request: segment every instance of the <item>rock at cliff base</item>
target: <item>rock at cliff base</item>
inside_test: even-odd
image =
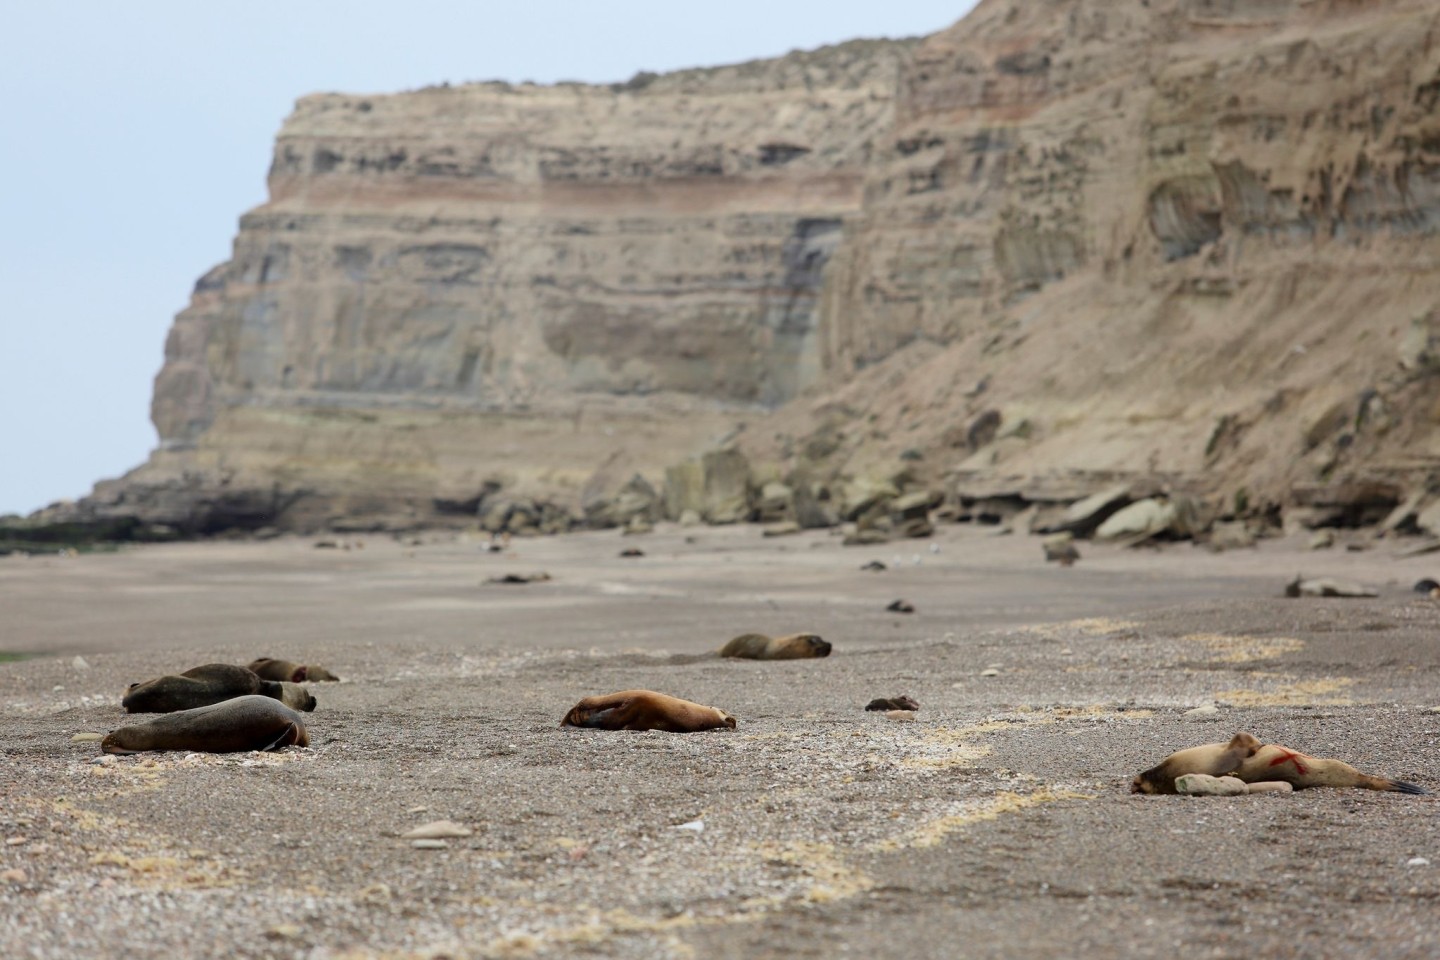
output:
[[[727,524],[741,522],[749,517],[749,484],[750,468],[747,458],[739,450],[731,448],[707,452],[701,459],[704,478],[704,504],[702,515],[710,524]]]
[[[1119,510],[1096,528],[1094,535],[1097,540],[1128,540],[1137,541],[1155,536],[1168,530],[1176,520],[1177,512],[1174,504],[1167,500],[1151,498],[1133,503]]]

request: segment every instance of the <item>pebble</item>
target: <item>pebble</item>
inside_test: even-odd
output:
[[[52,692],[59,692],[64,691],[65,687],[62,685],[54,685],[52,688]]]
[[[1188,774],[1176,778],[1176,789],[1179,794],[1197,796],[1233,796],[1245,794],[1248,786],[1236,777],[1215,777],[1203,774]]]
[[[997,676],[1001,673],[997,668],[988,668],[980,673],[980,676],[985,677],[992,677]]]
[[[23,836],[11,836],[4,841],[7,846],[17,846],[22,845],[28,842],[28,838]]]
[[[1219,712],[1218,708],[1213,704],[1205,704],[1183,712],[1183,716],[1191,717],[1196,716],[1205,716],[1214,715]]]
[[[102,754],[102,755],[91,760],[90,763],[97,765],[109,765],[115,763],[116,759],[115,755],[109,754]]]
[[[401,839],[418,840],[430,840],[444,838],[460,838],[472,836],[473,832],[470,828],[449,820],[438,820],[418,826],[402,834]]]
[[[407,814],[416,814],[428,811],[428,806],[420,805],[407,810]]]
[[[71,743],[100,741],[104,739],[104,734],[92,732],[80,732],[71,737]]]
[[[675,826],[674,829],[692,831],[698,834],[703,832],[704,828],[704,824],[702,820],[696,820]]]
[[[901,722],[914,722],[916,718],[916,712],[908,710],[888,710],[884,715],[891,720]]]
[[[1408,860],[1406,865],[1410,867],[1429,866],[1431,861],[1426,858],[1417,856]]]
[[[0,872],[0,881],[10,882],[20,884],[28,883],[28,876],[23,869],[15,868]]]
[[[411,847],[415,849],[435,850],[440,849],[446,849],[450,846],[447,841],[442,839],[416,839],[411,841]]]
[[[265,935],[269,938],[274,939],[297,939],[303,935],[303,929],[298,925],[290,923],[284,923],[272,927],[267,930]]]
[[[81,656],[77,655],[72,659],[71,664],[74,669],[79,670],[86,670],[90,669],[90,664]]]
[[[1293,793],[1294,788],[1291,783],[1284,781],[1267,781],[1247,784],[1247,793],[1251,794],[1262,793]]]

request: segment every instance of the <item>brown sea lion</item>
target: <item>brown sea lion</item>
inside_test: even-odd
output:
[[[193,668],[178,675],[167,675],[130,685],[122,699],[122,707],[129,713],[164,713],[201,707],[237,697],[258,694],[278,700],[294,710],[313,711],[317,701],[306,689],[296,683],[266,680],[246,668],[228,664],[212,663]]]
[[[916,711],[920,709],[919,703],[909,696],[900,696],[892,698],[876,698],[866,705],[865,711],[890,711],[895,710]]]
[[[105,753],[124,754],[148,751],[190,751],[219,753],[278,749],[286,745],[309,746],[308,733],[301,715],[272,698],[261,695],[247,695],[207,706],[165,714],[145,722],[119,728],[106,735],[101,744]]]
[[[298,683],[306,681],[324,682],[329,681],[340,681],[339,677],[335,675],[322,666],[315,664],[301,664],[265,657],[251,662],[247,668],[263,679]]]
[[[671,732],[694,732],[722,728],[735,728],[736,720],[721,710],[648,690],[630,690],[604,695],[588,697],[578,702],[563,718],[560,725],[615,730],[657,730]]]
[[[729,641],[718,653],[722,657],[767,660],[777,660],[827,657],[831,653],[832,645],[815,634],[795,634],[774,638],[754,633],[738,636]]]
[[[1135,776],[1131,788],[1132,793],[1176,793],[1175,779],[1182,775],[1196,773],[1214,776],[1234,776],[1247,783],[1274,781],[1288,782],[1297,789],[1313,787],[1351,787],[1425,795],[1425,790],[1417,785],[1368,775],[1339,760],[1315,758],[1279,745],[1263,745],[1252,735],[1242,732],[1236,734],[1229,742],[1208,744],[1180,751],[1169,756],[1160,764]]]

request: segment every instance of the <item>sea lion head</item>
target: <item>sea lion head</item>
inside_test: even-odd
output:
[[[826,657],[831,653],[832,645],[817,635],[811,634],[799,634],[791,638],[791,643],[799,645],[806,650],[805,656],[816,658]]]
[[[296,683],[288,682],[281,682],[281,696],[277,698],[288,707],[295,710],[307,712],[313,712],[317,704],[317,700],[307,688]]]
[[[737,725],[737,722],[735,718],[724,711],[716,710],[725,726],[730,729],[735,729]]]

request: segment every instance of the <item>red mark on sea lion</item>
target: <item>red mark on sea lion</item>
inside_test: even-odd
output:
[[[1300,760],[1309,758],[1304,755],[1278,746],[1275,748],[1280,751],[1281,755],[1270,762],[1269,766],[1273,767],[1289,761],[1293,762],[1297,772],[1301,775],[1305,775],[1308,771]]]

